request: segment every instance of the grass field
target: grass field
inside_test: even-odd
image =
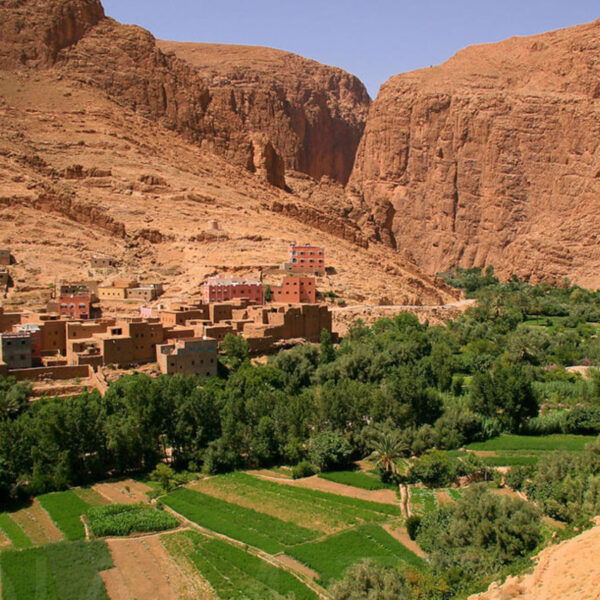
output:
[[[179,560],[191,563],[204,577],[221,598],[231,600],[282,600],[292,595],[297,600],[316,600],[317,596],[295,577],[284,571],[224,541],[207,538],[196,532],[187,531],[161,538],[168,551]]]
[[[14,547],[18,549],[31,547],[32,543],[31,539],[26,534],[20,526],[6,513],[0,513],[0,528],[7,536]]]
[[[7,551],[0,554],[0,570],[2,582],[2,600],[109,600],[98,572],[113,567],[111,557],[105,542],[94,542],[88,543],[80,541],[51,544],[43,547],[19,551]]]
[[[293,548],[289,551],[290,555],[315,571],[319,574],[324,585],[328,586],[332,581],[341,578],[345,570],[351,565],[364,559],[370,559],[379,564],[388,565],[396,565],[401,561],[418,567],[422,564],[422,560],[377,525],[365,525],[332,536],[322,541],[304,544]]]
[[[520,452],[527,451],[540,452],[560,450],[573,451],[580,451],[584,450],[585,446],[595,440],[597,436],[589,436],[562,434],[553,434],[555,435],[541,436],[504,435],[482,442],[477,442],[466,446],[467,449],[477,451],[499,451]]]
[[[199,525],[273,554],[283,551],[288,546],[305,542],[314,539],[321,534],[317,531],[311,530],[241,506],[188,489],[181,488],[163,498],[164,503],[180,514]]]
[[[537,464],[539,460],[539,455],[535,456],[527,456],[501,455],[499,456],[489,456],[481,457],[482,463],[486,466],[492,467],[503,466],[528,466]]]
[[[446,491],[451,499],[455,501],[455,502],[461,499],[463,493],[461,490],[454,488],[447,488]]]
[[[334,533],[350,526],[387,520],[391,517],[400,517],[400,506],[361,500],[295,486],[265,480],[240,472],[212,478],[192,484],[193,489],[272,516],[287,522],[291,522],[303,527],[310,523],[310,527],[326,533]]]
[[[86,536],[83,524],[80,517],[90,508],[90,505],[82,500],[74,491],[67,491],[47,494],[39,497],[39,501],[42,506],[49,514],[52,520],[62,532],[67,540],[72,541],[82,539]]]
[[[378,476],[358,471],[337,471],[319,474],[320,478],[342,484],[373,491],[383,489],[397,489],[397,485],[382,483]]]
[[[424,514],[436,510],[438,506],[437,501],[436,494],[434,489],[411,486],[410,489],[410,505],[413,512],[419,514]]]

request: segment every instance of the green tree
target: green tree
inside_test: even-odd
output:
[[[411,596],[403,574],[397,569],[378,565],[372,561],[366,560],[349,568],[342,579],[333,586],[331,591],[333,600],[409,600]]]
[[[164,492],[167,493],[174,489],[177,484],[177,477],[175,471],[167,465],[161,462],[156,467],[150,475],[151,480],[156,481]]]
[[[340,433],[332,431],[325,431],[311,437],[308,443],[308,455],[311,463],[319,467],[320,471],[327,471],[348,466],[352,452],[352,446]]]
[[[322,329],[320,336],[320,360],[319,358],[321,364],[326,364],[334,361],[336,355],[332,340],[332,336],[330,332],[326,329]]]
[[[249,361],[249,357],[248,342],[242,337],[228,333],[225,337],[221,345],[223,351],[225,356],[225,361],[231,370],[237,370],[245,363]]]

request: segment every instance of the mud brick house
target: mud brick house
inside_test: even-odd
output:
[[[70,364],[91,364],[95,366],[103,364],[128,365],[148,363],[156,360],[155,347],[164,341],[164,331],[163,326],[158,319],[143,320],[139,317],[129,319],[110,319],[100,320],[90,324],[72,323],[67,324],[67,359]]]
[[[58,300],[58,311],[61,317],[69,319],[77,319],[86,320],[95,317],[92,297],[88,291],[82,292],[67,294],[61,294]]]
[[[60,318],[59,314],[45,313],[26,313],[22,315],[21,323],[26,326],[31,325],[33,330],[36,326],[40,331],[40,337],[41,353],[42,357],[53,356],[59,354],[66,355],[66,331],[67,321]]]
[[[22,313],[9,313],[5,312],[3,307],[0,307],[0,332],[7,332],[12,330],[14,326],[20,324],[22,317]]]
[[[163,289],[161,284],[145,284],[147,285],[142,285],[128,289],[127,294],[128,299],[136,299],[147,302],[150,302],[156,299],[161,294]]]
[[[159,318],[161,323],[166,327],[172,327],[180,325],[185,325],[187,321],[199,319],[208,319],[209,310],[208,305],[198,304],[196,305],[182,306],[166,308],[159,311]]]
[[[117,266],[117,261],[113,258],[108,256],[98,255],[94,255],[90,262],[90,267],[93,269],[102,269],[109,268]]]
[[[291,272],[314,273],[324,274],[326,268],[325,251],[325,247],[321,246],[305,245],[298,245],[291,243],[289,249],[289,261]]]
[[[42,354],[42,334],[40,325],[35,323],[29,323],[16,326],[16,333],[28,333],[31,338],[31,347],[32,363],[41,364]]]
[[[257,304],[263,304],[263,285],[259,280],[245,279],[230,279],[215,277],[207,280],[203,286],[203,302],[207,303],[222,302],[237,299],[244,299]]]
[[[4,266],[8,266],[10,265],[12,260],[12,256],[10,250],[8,249],[0,249],[0,265]]]
[[[316,285],[314,277],[288,276],[284,277],[280,286],[271,286],[271,302],[278,303],[307,303],[312,304],[316,303]]]
[[[218,354],[217,340],[206,338],[179,339],[171,343],[156,345],[156,359],[162,373],[171,375],[178,374],[188,376],[193,375],[211,377],[217,376]]]
[[[139,287],[139,283],[135,280],[117,279],[111,283],[102,285],[98,287],[98,298],[101,300],[124,300],[128,298],[130,289]]]
[[[13,333],[6,333],[0,334],[0,361],[6,364],[9,369],[23,369],[32,368],[32,338],[30,332],[17,332]]]

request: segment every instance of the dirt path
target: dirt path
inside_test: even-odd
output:
[[[6,534],[2,531],[0,529],[0,550],[7,548],[8,548],[12,545],[10,540]]]
[[[278,483],[311,489],[374,502],[389,504],[399,504],[398,497],[395,491],[388,489],[370,491],[322,479],[317,476],[310,477],[297,480],[290,480],[280,479]],[[275,477],[268,480],[276,481]],[[259,477],[264,478],[262,475],[256,475]]]
[[[455,503],[449,495],[447,491],[443,490],[436,490],[436,497],[438,505],[441,506],[453,504]]]
[[[162,600],[191,600],[211,598],[206,589],[206,584],[199,578],[192,577],[191,573],[184,572],[175,562],[161,543],[159,536],[154,537],[113,539],[107,541],[115,567],[100,574],[104,582],[110,600],[131,600],[156,598]]]
[[[63,538],[62,534],[51,519],[47,512],[43,509],[36,498],[31,505],[12,514],[11,516],[23,529],[35,545],[59,541]]]
[[[261,469],[257,470],[252,470],[248,471],[249,474],[259,476],[276,479],[280,479],[291,480],[291,474],[286,474],[277,472],[267,469]]]
[[[146,492],[152,490],[149,486],[131,479],[128,479],[116,482],[107,482],[94,485],[92,489],[112,503],[118,503],[127,504],[144,502],[145,503],[150,502]]]
[[[423,558],[427,558],[428,556],[418,545],[415,541],[411,539],[405,527],[393,526],[390,524],[386,524],[382,526],[389,534],[419,557]]]
[[[284,554],[280,554],[275,557],[282,565],[286,566],[290,569],[295,570],[303,574],[311,579],[315,581],[319,579],[319,574],[305,565],[294,559]]]
[[[408,488],[406,484],[401,484],[400,487],[401,502],[401,507],[402,515],[405,519],[413,515],[410,506],[410,497]]]

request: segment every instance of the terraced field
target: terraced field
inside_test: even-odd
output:
[[[316,542],[312,542],[293,547],[290,551],[291,556],[317,572],[326,586],[336,579],[340,579],[347,567],[366,558],[385,565],[396,565],[402,561],[418,567],[422,564],[422,560],[409,550],[378,525],[363,525]]]
[[[162,537],[163,543],[172,555],[180,561],[188,561],[207,579],[219,598],[230,600],[282,600],[292,594],[296,600],[316,600],[318,596],[293,575],[231,544],[221,540],[208,538],[196,532],[189,531]]]
[[[399,505],[388,504],[358,499],[266,480],[243,473],[232,473],[190,484],[190,489],[269,515],[283,521],[305,527],[309,524],[309,528],[328,534],[337,532],[352,526],[375,522],[381,522],[400,517],[401,513]]]
[[[99,572],[112,567],[113,563],[105,542],[85,542],[81,541],[48,545],[19,551],[7,551],[0,553],[0,570],[2,585],[2,600],[108,600],[105,588],[100,577]]]
[[[437,509],[438,505],[436,491],[433,489],[422,487],[410,486],[410,505],[412,514],[424,514]]]

